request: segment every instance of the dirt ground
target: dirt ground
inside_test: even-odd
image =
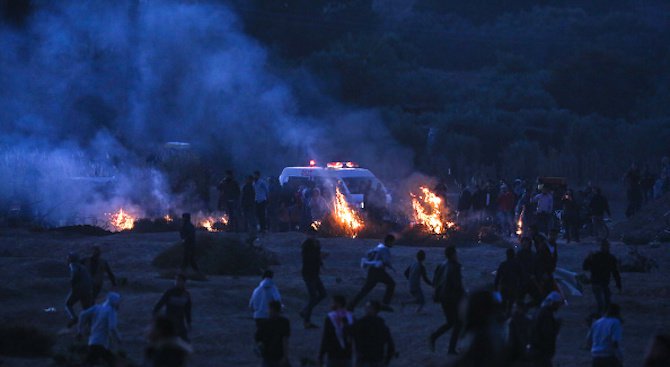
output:
[[[164,290],[171,286],[171,280],[158,278],[158,271],[150,266],[151,260],[161,251],[175,242],[177,233],[145,234],[122,233],[106,237],[86,237],[19,231],[0,231],[0,299],[2,306],[0,321],[34,325],[54,334],[63,332],[66,318],[63,308],[68,282],[65,260],[67,252],[73,250],[88,254],[91,243],[100,243],[104,253],[118,277],[128,278],[128,284],[117,288],[123,298],[119,319],[124,342],[121,347],[135,361],[141,362],[145,330],[150,320],[151,308]],[[195,351],[191,359],[191,366],[259,366],[259,359],[254,355],[252,339],[254,324],[247,306],[250,294],[259,281],[257,277],[210,276],[207,282],[189,282],[194,304],[192,340]],[[625,320],[624,329],[625,366],[639,366],[649,338],[659,329],[667,330],[670,320],[670,244],[654,247],[642,245],[641,250],[656,259],[660,269],[648,274],[623,273],[624,293],[613,295],[614,301],[621,304]],[[412,260],[417,248],[396,246],[393,251],[397,272],[393,275],[398,284],[394,303],[397,312],[384,314],[399,349],[399,358],[392,363],[397,366],[440,366],[446,359],[446,336],[439,340],[437,354],[429,351],[427,337],[444,320],[437,304],[429,303],[424,314],[415,315],[411,309],[400,310],[399,301],[409,298],[403,271]],[[304,330],[298,313],[306,301],[306,291],[301,279],[299,248],[304,235],[295,233],[266,235],[261,241],[262,245],[278,253],[281,265],[275,267],[276,281],[284,298],[286,313],[292,324],[292,335],[290,343],[292,365],[299,366],[302,358],[316,359],[320,337],[320,330]],[[375,240],[328,238],[322,240],[323,249],[330,254],[322,277],[329,294],[342,293],[351,298],[363,283],[364,273],[358,266],[359,260],[366,250],[375,244]],[[565,321],[558,339],[556,366],[590,366],[590,358],[584,342],[586,333],[585,318],[594,307],[591,291],[587,288],[584,297],[572,297],[558,315]],[[464,269],[464,282],[467,288],[474,289],[492,282],[491,272],[504,257],[503,247],[475,243],[458,249]],[[560,246],[559,267],[579,271],[583,257],[596,248],[595,243]],[[48,360],[2,358],[6,366],[49,366]],[[443,257],[442,248],[427,248],[427,266],[430,273]],[[324,301],[314,311],[314,321],[321,325],[329,306],[329,301]],[[72,332],[60,335],[55,351],[65,348],[74,340]],[[612,251],[617,255],[626,254],[626,246],[616,243]],[[380,286],[370,296],[380,300],[383,291]],[[47,307],[56,307],[56,313],[44,312]],[[359,316],[363,310],[360,306],[356,311]]]

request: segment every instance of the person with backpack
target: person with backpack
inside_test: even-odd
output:
[[[281,295],[273,280],[274,272],[267,270],[263,273],[262,280],[258,286],[253,292],[248,306],[253,310],[253,317],[256,323],[257,327],[269,318],[269,303],[275,301],[281,303]]]
[[[621,349],[622,333],[622,324],[619,305],[615,304],[610,304],[609,308],[604,316],[593,323],[587,337],[587,343],[591,350],[593,361],[592,367],[618,367],[622,366],[622,353]]]
[[[392,312],[393,310],[390,305],[395,289],[395,282],[391,276],[386,271],[387,268],[394,270],[391,261],[391,254],[390,250],[395,242],[395,237],[389,234],[385,237],[384,242],[368,252],[366,258],[362,259],[361,263],[362,267],[367,268],[367,277],[364,285],[357,295],[353,299],[348,308],[352,311],[360,301],[379,283],[383,283],[386,287],[381,310]]]
[[[346,300],[344,296],[336,295],[333,299],[332,311],[328,313],[324,322],[324,326],[318,359],[319,365],[323,366],[325,358],[327,367],[351,367],[352,351],[351,330],[354,322],[354,318],[352,313],[346,310]]]
[[[456,354],[456,348],[461,327],[461,323],[459,317],[459,306],[465,292],[462,282],[461,265],[458,261],[456,249],[452,244],[445,249],[446,261],[439,265],[435,271],[433,280],[434,292],[434,300],[440,303],[447,322],[430,335],[430,346],[432,351],[435,351],[435,344],[438,338],[453,328],[449,344],[448,354]]]
[[[432,286],[432,280],[428,279],[424,263],[426,256],[425,252],[423,250],[419,250],[416,255],[416,261],[406,269],[404,274],[409,282],[409,289],[410,293],[414,298],[414,300],[410,302],[403,302],[402,306],[409,304],[417,304],[418,306],[416,312],[419,313],[423,308],[425,304],[425,299],[423,291],[421,287],[421,283],[422,279],[428,285]]]

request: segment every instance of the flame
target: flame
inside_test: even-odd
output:
[[[363,221],[355,210],[351,208],[345,197],[341,192],[339,188],[336,187],[336,193],[333,205],[333,215],[336,223],[343,229],[345,233],[353,238],[355,238],[364,226]]]
[[[410,193],[412,198],[413,218],[414,223],[425,227],[429,232],[440,235],[445,233],[447,229],[455,227],[455,222],[446,220],[446,216],[444,212],[443,201],[439,196],[429,190],[427,187],[421,186],[420,189],[421,193],[417,195]]]
[[[517,223],[516,235],[518,236],[522,236],[523,232],[523,212],[519,214],[519,217]]]
[[[168,214],[164,216],[163,218],[167,223],[168,221],[168,223],[173,221],[173,218]]]
[[[227,215],[223,215],[218,217],[212,216],[207,216],[200,218],[197,222],[199,226],[205,229],[209,232],[218,232],[221,230],[217,226],[217,224],[221,224],[225,226],[229,224],[229,219]]]
[[[115,213],[109,214],[109,222],[112,227],[117,231],[130,230],[134,227],[135,217],[134,217],[126,212],[121,208]]]
[[[310,226],[313,230],[318,231],[321,226],[322,222],[323,221],[317,220],[313,222],[312,222]]]

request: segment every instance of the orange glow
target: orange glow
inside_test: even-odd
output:
[[[312,167],[316,166],[316,161],[314,160],[310,160],[309,162],[309,166]]]
[[[315,221],[313,221],[310,226],[313,230],[318,231],[320,229],[322,222],[323,221],[317,220]]]
[[[331,162],[327,163],[327,168],[343,168],[344,164],[341,162]]]
[[[456,223],[446,219],[446,207],[444,207],[442,198],[441,198],[427,188],[422,186],[420,189],[421,193],[417,195],[410,193],[412,199],[413,217],[413,222],[424,227],[433,234],[440,235],[446,233],[447,230],[455,227]]]
[[[353,209],[346,200],[345,196],[341,192],[339,188],[336,188],[336,193],[333,204],[333,216],[337,225],[343,230],[346,235],[355,238],[364,227],[364,223],[357,211]]]
[[[221,216],[205,216],[201,217],[197,220],[198,226],[205,229],[209,232],[219,232],[220,230],[216,224],[221,224],[224,226],[228,225],[229,220],[227,215],[223,215]]]
[[[523,222],[522,217],[523,219],[523,214],[522,212],[519,216],[517,223],[517,227],[516,232],[517,236],[522,236],[523,232]]]
[[[115,213],[109,214],[109,223],[113,228],[116,231],[130,230],[134,228],[135,217],[134,217],[126,212],[121,208]]]
[[[168,221],[168,223],[173,221],[173,218],[168,214],[164,216],[163,218],[167,223]]]

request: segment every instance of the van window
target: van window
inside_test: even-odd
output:
[[[296,191],[300,186],[311,186],[309,177],[308,177],[289,176],[287,182],[285,185],[288,189],[292,191]]]
[[[342,179],[345,183],[351,194],[365,194],[365,192],[368,188],[373,182],[371,178],[367,177],[349,177]]]

